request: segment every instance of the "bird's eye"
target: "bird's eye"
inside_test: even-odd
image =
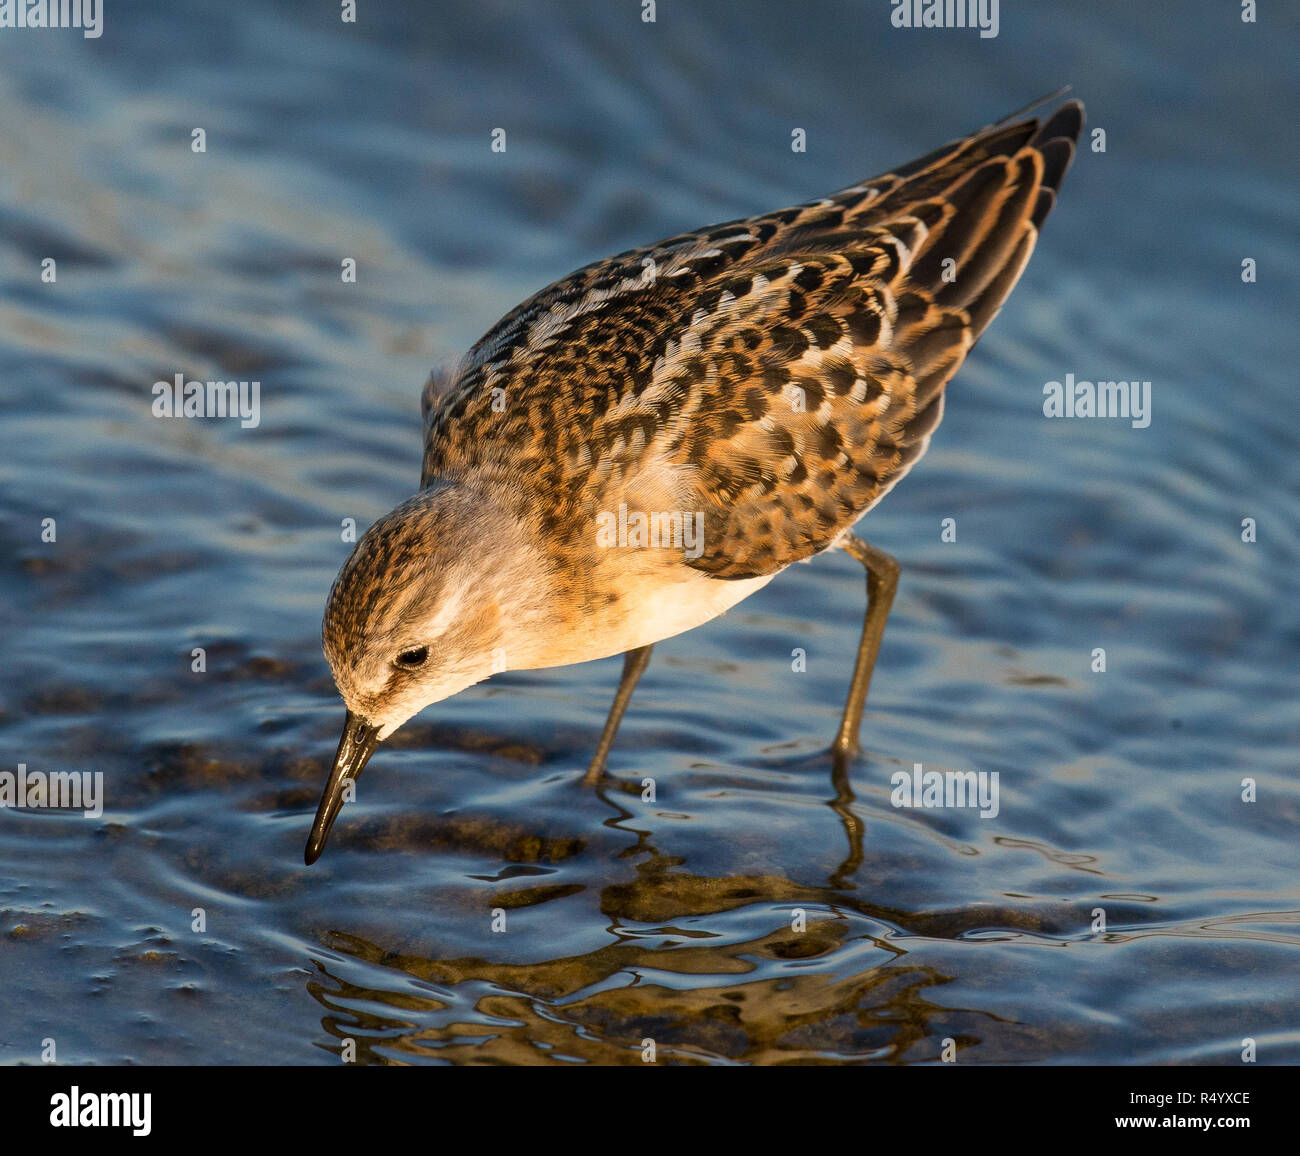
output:
[[[405,650],[397,655],[396,661],[397,665],[408,668],[417,668],[424,664],[428,656],[428,647],[422,646]]]

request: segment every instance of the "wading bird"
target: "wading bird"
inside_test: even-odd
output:
[[[589,265],[535,294],[503,318],[448,375],[432,377],[423,395],[424,451],[420,491],[371,526],[348,557],[330,591],[323,624],[324,651],[347,710],[344,730],[306,848],[306,863],[317,860],[347,792],[378,744],[421,709],[505,669],[546,668],[625,654],[623,675],[585,781],[598,782],[622,716],[656,642],[707,622],[759,589],[791,564],[839,546],[864,565],[868,607],[834,755],[841,763],[855,754],[864,702],[900,571],[897,562],[850,531],[922,456],[943,412],[944,388],[1007,297],[1025,267],[1070,162],[1083,121],[1082,105],[1070,100],[1044,120],[1009,118],[875,178],[813,202],[688,233]],[[622,532],[628,522],[669,528],[668,543]],[[606,531],[616,510],[623,521],[613,543]],[[688,521],[700,538],[688,544],[678,529]]]

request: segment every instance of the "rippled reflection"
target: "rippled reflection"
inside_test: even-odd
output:
[[[336,1040],[355,1039],[359,1058],[371,1063],[406,1062],[536,1063],[540,1060],[643,1064],[644,1041],[653,1039],[660,1062],[747,1062],[920,1061],[937,1059],[938,1039],[932,1021],[950,1021],[959,1010],[930,1002],[929,991],[950,979],[928,967],[908,965],[903,951],[871,936],[853,936],[845,920],[811,913],[805,933],[781,930],[718,947],[708,946],[709,934],[678,926],[707,916],[719,893],[750,897],[773,890],[773,880],[703,880],[687,878],[657,885],[654,908],[673,908],[664,921],[642,922],[616,909],[621,896],[607,894],[603,907],[620,942],[586,956],[522,965],[493,964],[479,959],[434,960],[385,951],[364,940],[337,932],[329,942],[334,951],[401,975],[402,984],[380,990],[348,982],[324,962],[308,989],[327,1011],[321,1027]],[[958,1034],[958,1048],[978,1041],[978,1036]],[[970,1019],[997,1019],[985,1012],[971,1012]]]

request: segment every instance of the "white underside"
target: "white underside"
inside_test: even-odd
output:
[[[633,596],[637,609],[630,617],[634,625],[626,633],[621,643],[608,653],[617,653],[672,637],[703,624],[720,615],[770,582],[777,574],[766,575],[750,579],[722,580],[708,576],[702,572],[683,568],[683,577],[672,585],[659,587],[639,596]]]

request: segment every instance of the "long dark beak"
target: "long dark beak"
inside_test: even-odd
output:
[[[306,846],[304,858],[307,865],[313,864],[322,853],[331,828],[343,805],[345,792],[359,777],[379,742],[378,729],[348,710],[343,732]]]

